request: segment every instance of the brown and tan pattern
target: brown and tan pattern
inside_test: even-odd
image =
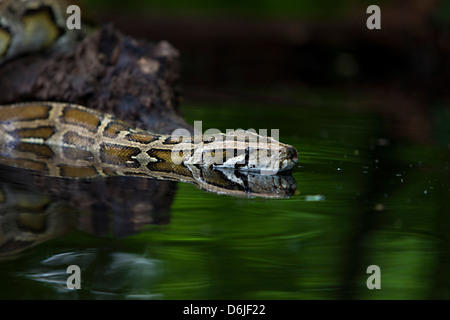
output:
[[[270,169],[282,171],[291,169],[297,160],[297,153],[293,147],[278,142],[271,138],[262,137],[250,132],[238,131],[210,136],[178,137],[156,134],[132,127],[108,114],[101,113],[78,105],[50,102],[38,102],[0,106],[0,154],[3,163],[44,171],[51,176],[78,178],[117,175],[141,176],[180,181],[201,183],[203,189],[208,184],[214,185],[216,190],[219,185],[226,189],[227,183],[223,183],[229,174],[214,174],[217,180],[213,182],[203,176],[201,171],[207,169],[228,168],[233,170],[257,172]],[[275,147],[278,152],[277,157],[269,158],[272,162],[266,164],[260,163],[259,155],[275,154],[270,148]],[[257,138],[269,143],[262,148],[249,146],[248,135],[253,139]],[[232,180],[239,180],[235,176]]]

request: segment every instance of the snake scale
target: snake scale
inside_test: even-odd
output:
[[[52,176],[78,178],[98,176],[123,175],[143,176],[180,181],[199,180],[193,175],[198,175],[199,168],[226,168],[243,172],[274,173],[291,169],[297,161],[297,152],[294,147],[281,143],[270,137],[264,137],[248,131],[238,130],[227,133],[206,136],[178,137],[149,132],[133,127],[109,114],[103,113],[76,104],[47,101],[20,103],[0,106],[0,152],[4,163],[15,164],[28,169],[43,171]],[[0,63],[5,63],[22,54],[44,50],[48,48],[59,50],[70,50],[83,35],[80,30],[68,30],[65,24],[67,16],[65,10],[69,4],[65,1],[47,0],[0,0]],[[221,182],[202,179],[203,183],[221,187]]]

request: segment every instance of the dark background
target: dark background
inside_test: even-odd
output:
[[[415,133],[410,127],[435,127],[435,108],[448,119],[448,108],[440,109],[443,105],[448,105],[448,85],[450,78],[450,34],[449,29],[450,1],[354,1],[265,0],[261,1],[124,1],[89,1],[88,7],[97,21],[111,22],[120,30],[132,36],[154,40],[167,40],[180,51],[183,97],[189,101],[197,100],[270,102],[288,104],[295,108],[305,108],[317,105],[327,96],[352,101],[347,107],[373,111],[383,116],[390,132],[401,139],[427,144],[436,139],[444,142],[446,138]],[[381,9],[381,30],[370,30],[366,27],[367,7],[376,3]]]

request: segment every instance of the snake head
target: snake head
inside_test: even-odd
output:
[[[279,160],[280,158],[279,165],[279,171],[284,171],[291,170],[298,161],[298,153],[296,149],[292,146],[284,144],[283,144],[279,151]]]
[[[202,145],[204,154],[202,158],[204,166],[211,166],[217,168],[231,168],[242,171],[257,172],[266,175],[274,175],[281,171],[286,171],[292,169],[298,160],[298,154],[296,149],[273,138],[260,135],[253,131],[248,131],[240,130],[229,131],[225,134],[215,135],[212,140],[209,136],[209,141],[213,140],[215,142]],[[208,158],[209,153],[214,155]]]
[[[263,146],[261,146],[254,151],[255,156],[250,156],[253,160],[249,162],[249,166],[245,166],[239,169],[246,171],[256,171],[264,175],[274,175],[280,172],[291,170],[298,161],[298,153],[295,148],[289,145],[281,143],[274,139],[270,138],[271,143]]]

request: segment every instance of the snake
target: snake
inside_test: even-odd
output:
[[[85,178],[99,176],[124,175],[155,178],[198,183],[204,189],[216,191],[222,188],[228,193],[232,188],[223,181],[242,181],[241,176],[247,181],[256,174],[271,176],[275,173],[291,170],[298,161],[298,154],[296,149],[275,139],[244,130],[237,130],[209,135],[164,135],[137,128],[107,113],[102,113],[90,108],[68,102],[36,101],[37,102],[14,103],[0,106],[0,153],[4,163],[14,164],[28,169],[45,172],[50,176],[76,178]],[[0,0],[0,65],[21,55],[48,50],[71,50],[84,35],[85,31],[66,28],[66,9],[72,2],[60,0]]]
[[[163,178],[171,180],[184,180],[190,182],[193,175],[193,170],[201,168],[225,168],[242,171],[261,172],[273,172],[290,170],[297,161],[297,152],[294,147],[281,143],[270,137],[265,137],[250,131],[238,130],[208,135],[164,135],[133,127],[109,114],[98,112],[92,109],[68,103],[44,102],[31,102],[0,106],[0,154],[6,158],[11,158],[20,163],[22,167],[38,171],[45,171],[51,176],[74,177],[85,177],[123,175]]]

